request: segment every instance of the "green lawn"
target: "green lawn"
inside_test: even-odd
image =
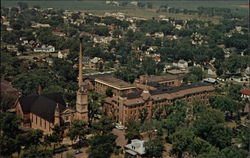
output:
[[[157,17],[160,15],[166,15],[166,17],[170,17],[182,20],[191,19],[208,20],[214,22],[218,24],[219,18],[215,17],[210,18],[198,17],[197,15],[177,14],[163,13],[165,12],[156,13],[154,8],[153,10],[145,9],[140,9],[135,7],[129,6],[125,7],[106,5],[104,1],[95,1],[97,0],[89,1],[78,1],[74,0],[68,1],[57,1],[53,0],[49,1],[42,1],[44,0],[38,1],[21,1],[27,3],[31,6],[35,5],[39,5],[44,8],[53,8],[71,10],[81,10],[90,12],[98,15],[102,15],[106,12],[123,12],[131,16],[137,16],[142,17],[148,19],[148,18]],[[170,7],[190,9],[195,10],[196,8],[201,6],[206,7],[219,7],[230,8],[239,13],[247,15],[248,13],[248,8],[244,8],[249,4],[246,0],[230,1],[165,1],[150,1],[153,5],[153,7],[158,7],[166,4]],[[6,7],[17,6],[18,1],[1,0],[1,6]],[[142,2],[147,3],[147,0]]]
[[[105,1],[99,1],[95,0],[91,1],[78,1],[74,0],[66,1],[62,1],[58,0],[58,1],[53,0],[49,0],[45,1],[44,0],[28,1],[22,0],[22,2],[26,2],[30,5],[40,5],[41,7],[50,8],[55,8],[73,10],[120,10],[127,9],[129,8],[133,10],[135,8],[131,7],[122,7],[107,5],[106,6]],[[167,1],[161,0],[163,1],[150,1],[153,5],[153,7],[158,7],[162,5],[166,5],[166,4],[170,7],[182,8],[191,9],[196,9],[196,8],[201,6],[206,7],[222,7],[236,9],[236,8],[244,10],[247,12],[248,8],[243,8],[240,6],[244,5],[248,5],[248,1],[246,0],[224,1]],[[9,7],[10,6],[16,6],[18,1],[2,0],[1,1],[1,6],[5,6]],[[141,1],[144,3],[150,2],[148,1]]]

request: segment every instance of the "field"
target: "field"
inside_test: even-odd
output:
[[[102,15],[106,12],[123,12],[131,16],[137,16],[145,18],[159,17],[157,16],[162,15],[166,15],[166,17],[170,17],[183,20],[186,19],[212,20],[213,22],[217,23],[219,19],[218,17],[209,18],[199,17],[196,15],[173,14],[167,13],[156,13],[154,9],[151,10],[147,9],[140,9],[136,7],[130,6],[125,7],[119,6],[113,6],[105,4],[105,1],[95,1],[97,0],[89,1],[78,1],[74,0],[56,1],[50,0],[52,1],[43,1],[38,0],[34,1],[21,1],[27,3],[31,6],[38,5],[44,8],[53,8],[69,10],[81,10],[90,12],[95,14]],[[236,11],[236,9],[239,13],[247,15],[248,13],[248,2],[244,0],[232,1],[167,1],[161,0],[163,1],[150,1],[153,4],[153,7],[158,7],[162,5],[166,5],[166,4],[170,7],[190,9],[194,10],[201,6],[206,7],[217,7],[230,8]],[[17,6],[18,1],[13,1],[1,0],[1,6],[6,7]],[[143,3],[147,3],[148,1],[142,1]]]

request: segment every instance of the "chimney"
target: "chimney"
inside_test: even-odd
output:
[[[78,83],[79,89],[82,85],[83,79],[82,65],[84,65],[82,63],[83,59],[82,44],[82,38],[80,38],[80,44],[79,59],[79,77],[78,75],[79,79]]]

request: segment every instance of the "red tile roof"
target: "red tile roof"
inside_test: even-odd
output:
[[[250,95],[250,90],[246,88],[242,90],[241,93],[245,95]]]

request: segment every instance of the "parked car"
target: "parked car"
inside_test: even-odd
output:
[[[126,128],[125,127],[120,125],[118,125],[114,126],[118,129],[122,130]]]
[[[77,150],[72,153],[75,155],[82,153],[84,152],[81,150]]]

